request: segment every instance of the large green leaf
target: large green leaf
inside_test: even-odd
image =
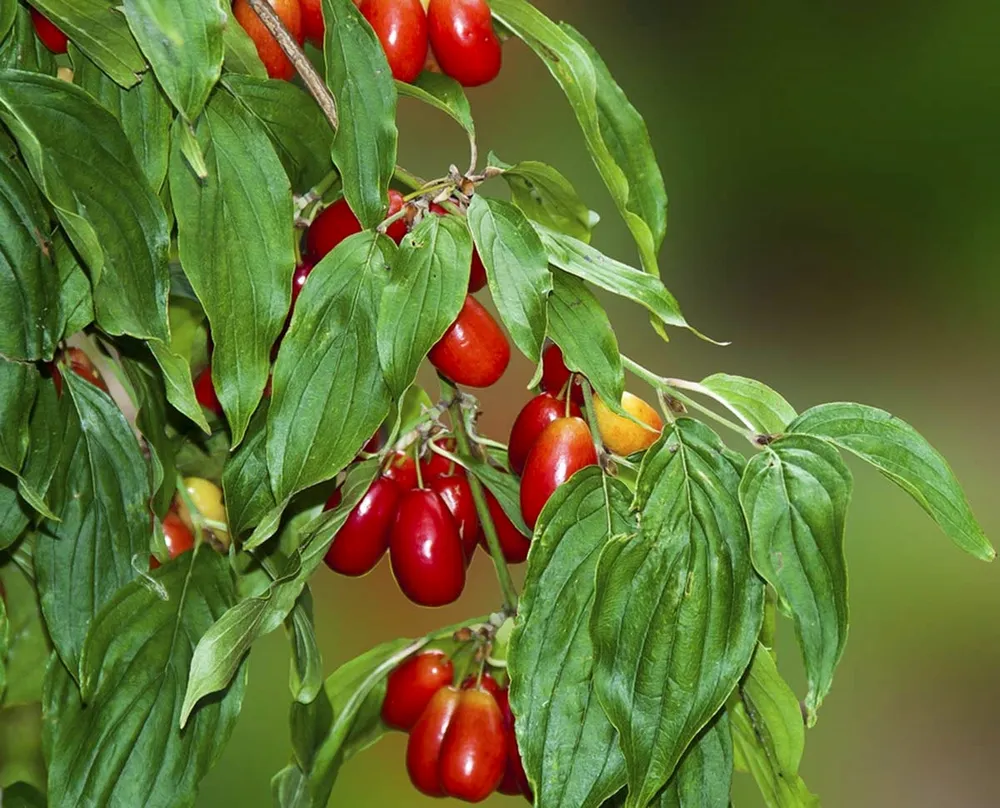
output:
[[[90,94],[117,119],[152,189],[158,192],[166,178],[170,145],[170,130],[173,114],[170,104],[154,77],[148,73],[140,84],[126,90],[114,82],[94,63],[74,47],[71,51],[74,67],[73,81]]]
[[[0,580],[6,591],[6,602],[8,626],[8,644],[6,652],[7,685],[6,694],[0,701],[6,707],[37,702],[41,696],[43,674],[47,658],[51,650],[42,619],[37,595],[32,584],[14,564],[7,564],[0,571]]]
[[[70,397],[57,398],[54,382],[50,379],[40,381],[34,406],[30,417],[29,430],[29,448],[19,483],[20,493],[28,499],[38,512],[50,517],[54,515],[52,509],[44,505],[52,479],[60,465],[60,456],[77,420]]]
[[[229,458],[223,469],[222,482],[225,498],[230,533],[236,539],[241,539],[247,531],[260,523],[264,516],[276,506],[266,463],[266,426],[268,402],[264,399],[250,423],[245,440]]]
[[[401,395],[413,382],[421,362],[458,316],[466,297],[472,253],[472,243],[467,225],[457,216],[427,216],[402,242],[393,262],[392,269],[379,306],[377,348],[385,378],[394,397]]]
[[[819,438],[803,435],[791,435],[770,445],[765,451],[753,457],[747,467],[739,491],[750,531],[753,560],[758,573],[771,584],[794,620],[809,682],[806,704],[811,724],[815,722],[815,713],[830,688],[836,667],[842,655],[848,634],[848,584],[843,545],[846,514],[852,490],[852,478],[837,449]]]
[[[267,420],[267,460],[276,501],[280,504],[309,486],[332,478],[351,461],[389,413],[390,392],[382,374],[376,342],[377,312],[394,246],[389,239],[369,231],[351,236],[340,244],[315,267],[298,300],[288,332],[283,339],[274,369],[274,392]]]
[[[238,717],[246,681],[245,668],[222,697],[202,706],[191,718],[183,731],[178,728],[182,694],[195,644],[208,628],[236,599],[228,561],[204,545],[195,552],[183,555],[119,591],[97,615],[83,652],[81,685],[86,708],[66,675],[62,673],[65,701],[57,706],[58,726],[53,737],[49,777],[49,798],[52,808],[88,805],[192,806],[198,783],[220,756]]]
[[[586,40],[568,26],[557,25],[525,0],[493,0],[490,4],[494,15],[535,51],[563,89],[578,120],[592,158],[638,246],[644,268],[651,274],[658,274],[656,254],[662,241],[666,225],[666,194],[644,122],[614,81],[603,62]]]
[[[186,416],[207,433],[209,429],[203,410],[198,402],[194,391],[190,365],[184,357],[174,351],[172,346],[162,342],[150,341],[148,345],[162,371],[168,401],[180,412]]]
[[[637,528],[629,512],[630,496],[627,487],[593,468],[582,471],[553,495],[537,525],[508,658],[511,680],[510,695],[523,762],[539,805],[549,808],[595,808],[625,785],[625,767],[616,732],[598,702],[593,686],[593,647],[588,629],[595,592],[595,572],[601,551],[612,537],[635,532]]]
[[[289,687],[295,702],[303,704],[310,704],[316,699],[324,684],[322,656],[318,644],[315,625],[313,599],[308,585],[306,585],[285,622],[286,633],[290,636],[292,652],[289,677]]]
[[[265,127],[285,168],[294,189],[304,191],[316,185],[333,167],[330,151],[333,135],[326,120],[316,102],[304,91],[287,81],[257,78],[233,74],[224,78],[224,84]]]
[[[14,24],[19,6],[17,0],[0,0],[0,42],[2,42]]]
[[[0,72],[0,116],[18,143],[33,177],[57,213],[72,242],[91,272],[98,324],[109,333],[163,340],[168,338],[166,309],[169,280],[167,254],[169,241],[166,217],[161,202],[147,183],[131,147],[117,120],[80,87],[40,74],[4,70]]]
[[[748,666],[763,619],[764,588],[752,567],[748,536],[738,498],[741,469],[716,434],[702,424],[686,418],[677,421],[644,457],[637,484],[636,501],[641,529],[638,535],[612,539],[603,552],[597,569],[597,593],[590,624],[595,648],[595,684],[600,700],[620,735],[628,773],[628,808],[644,806],[667,784],[687,747],[720,709]]]
[[[292,196],[288,180],[263,126],[228,93],[215,93],[197,125],[196,135],[208,168],[208,176],[199,182],[175,142],[170,161],[170,188],[177,220],[180,262],[209,319],[214,346],[212,376],[218,396],[229,421],[234,446],[240,444],[268,380],[271,348],[282,328],[290,304],[291,278],[295,263]]]
[[[752,428],[765,435],[782,433],[797,416],[795,409],[777,392],[761,382],[740,376],[718,373],[708,377],[701,382],[698,392],[702,392],[718,401]]]
[[[227,20],[226,10],[221,0],[123,0],[123,12],[140,48],[148,60],[156,77],[173,104],[188,121],[194,121],[203,108],[213,87],[220,77],[224,53],[223,30]]]
[[[413,83],[396,81],[395,85],[399,95],[417,99],[438,109],[448,115],[460,125],[471,138],[475,138],[475,127],[469,103],[462,86],[453,79],[440,73],[424,70]]]
[[[139,76],[146,68],[146,63],[124,18],[116,8],[115,0],[33,0],[32,5],[38,8],[54,23],[90,58],[117,83],[124,87],[130,87],[139,81]]]
[[[0,550],[5,549],[14,543],[22,534],[28,526],[31,511],[29,507],[18,494],[18,481],[16,476],[0,469]]]
[[[881,409],[854,403],[830,403],[811,408],[788,426],[788,433],[807,434],[822,438],[856,455],[874,466],[913,497],[959,547],[982,560],[993,561],[996,553],[974,516],[962,489],[946,460],[909,424]]]
[[[233,16],[231,8],[227,8],[227,21],[223,31],[224,52],[224,66],[227,72],[247,75],[262,79],[267,78],[267,72],[257,52],[254,42]]]
[[[375,227],[384,217],[388,206],[388,186],[395,168],[398,134],[395,121],[397,91],[382,47],[375,33],[351,0],[323,0],[323,13],[326,24],[324,52],[326,63],[326,82],[337,100],[339,123],[332,150],[333,159],[343,178],[344,195],[351,209],[365,228]]]
[[[757,783],[765,803],[770,808],[819,808],[819,799],[811,794],[798,773],[805,742],[805,731],[800,708],[794,693],[780,675],[768,649],[758,646],[746,678],[730,699],[727,706],[736,756],[749,770]]]
[[[94,616],[122,587],[139,576],[139,571],[147,565],[152,528],[149,473],[134,434],[122,413],[106,394],[65,369],[62,374],[65,397],[67,390],[73,405],[61,443],[61,453],[49,491],[49,503],[60,521],[46,520],[35,547],[34,564],[42,608],[51,638],[64,664],[75,675],[79,668],[82,649]]]
[[[51,359],[57,342],[62,335],[59,327],[62,313],[57,269],[52,259],[51,244],[45,238],[51,227],[36,186],[14,153],[0,151],[0,231],[3,235],[3,246],[0,250],[0,332],[0,353],[10,358],[28,360]]]
[[[36,35],[28,8],[24,5],[15,2],[16,14],[13,27],[6,39],[0,45],[0,68],[10,68],[53,75],[56,73],[56,64],[54,55],[45,46]]]
[[[656,808],[729,808],[733,768],[733,744],[728,715],[721,711],[695,740],[684,754],[673,777],[661,796],[651,804]]]
[[[553,279],[553,291],[549,299],[548,316],[548,335],[561,348],[566,365],[570,370],[583,373],[602,400],[611,403],[620,402],[624,388],[624,374],[618,342],[606,313],[595,296],[581,280],[555,272]]]
[[[93,295],[90,279],[84,271],[75,252],[60,229],[51,243],[56,267],[59,275],[60,325],[56,332],[70,337],[94,321]]]
[[[28,449],[30,413],[34,403],[38,386],[38,373],[34,366],[30,364],[9,361],[0,356],[0,467],[16,475],[20,472]]]
[[[539,361],[547,324],[547,298],[552,289],[553,282],[545,251],[540,239],[522,212],[512,204],[498,199],[474,196],[468,210],[468,222],[479,254],[486,268],[491,294],[503,321],[518,348],[533,362]]]

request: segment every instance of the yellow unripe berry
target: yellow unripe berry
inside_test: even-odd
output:
[[[196,510],[200,513],[202,517],[208,520],[221,523],[226,523],[226,513],[223,501],[223,494],[221,489],[209,480],[196,477],[189,477],[184,479],[184,486]]]
[[[657,440],[663,430],[663,421],[658,412],[644,400],[626,391],[622,396],[621,405],[624,410],[635,418],[649,427],[647,428],[613,412],[598,396],[594,396],[594,406],[598,428],[605,447],[615,454],[625,456],[647,449]]]

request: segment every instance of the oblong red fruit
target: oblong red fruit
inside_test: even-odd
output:
[[[487,285],[488,278],[486,270],[477,249],[474,246],[473,250],[470,271],[470,278],[468,288],[468,293],[474,293],[479,291]]]
[[[503,688],[494,693],[495,697],[503,715],[507,750],[507,763],[503,780],[498,788],[498,792],[507,795],[525,795],[531,802],[531,789],[524,770],[515,732],[514,717],[510,707],[508,690]]]
[[[462,475],[436,476],[429,480],[425,479],[425,484],[439,496],[445,504],[453,518],[462,542],[466,563],[470,562],[475,551],[479,537],[480,525],[470,485],[466,476]]]
[[[194,536],[192,531],[176,513],[172,511],[165,516],[162,524],[164,539],[168,554],[168,558],[172,560],[184,553],[194,549]],[[155,569],[160,566],[159,561],[152,555],[150,561],[150,568]]]
[[[572,374],[565,364],[562,352],[558,345],[552,344],[544,350],[542,357],[543,371],[540,385],[542,390],[557,395],[561,394],[569,381]],[[572,385],[571,399],[582,408],[584,402],[579,376]]]
[[[392,529],[401,495],[400,489],[391,479],[381,477],[374,481],[364,496],[335,535],[324,560],[331,569],[341,574],[354,577],[365,575],[375,567],[388,548]]]
[[[310,258],[317,263],[346,238],[362,231],[362,226],[345,199],[341,198],[324,209],[313,221],[306,232],[305,240],[306,250]],[[387,218],[401,211],[404,203],[402,194],[395,190],[390,190]],[[406,222],[400,218],[387,229],[387,235],[398,244],[406,233]]]
[[[510,346],[501,328],[486,309],[473,296],[468,296],[456,320],[429,353],[429,361],[444,375],[457,384],[471,387],[482,388],[491,386],[501,378],[510,361]]]
[[[254,42],[259,56],[270,78],[289,80],[295,76],[296,70],[276,40],[258,16],[247,0],[236,0],[232,8],[233,16]],[[301,45],[304,40],[301,9],[298,0],[267,0],[270,4],[294,39]]]
[[[508,447],[508,457],[511,468],[516,474],[521,474],[530,449],[546,426],[558,419],[569,415],[582,418],[580,407],[570,400],[568,408],[566,401],[549,392],[544,392],[530,400],[521,411],[516,418],[511,431]]]
[[[484,689],[474,689],[461,692],[458,704],[450,721],[440,749],[439,776],[442,789],[448,796],[473,803],[482,801],[496,790],[503,777],[507,760],[507,752],[502,713],[494,697]]]
[[[412,729],[439,689],[452,685],[454,674],[453,662],[442,651],[432,650],[420,653],[406,660],[389,675],[381,715],[383,722],[390,727],[407,732]]]
[[[428,27],[427,16],[420,0],[362,0],[359,8],[362,14],[372,27],[382,45],[393,77],[402,82],[411,83],[418,77],[426,62],[428,47]]]
[[[201,371],[194,383],[194,387],[197,401],[202,406],[208,409],[221,418],[223,415],[223,410],[220,402],[217,396],[211,373],[210,365]]]
[[[382,472],[383,476],[393,480],[399,487],[402,493],[416,488],[418,481],[416,461],[408,452],[393,452]]]
[[[465,86],[478,86],[493,80],[499,72],[502,64],[502,45],[493,28],[490,8],[484,0],[430,0],[428,8],[428,31],[431,46],[438,64],[443,72]]]
[[[325,28],[324,19],[322,13],[322,0],[299,0],[302,20],[302,29],[304,38],[318,47],[323,47]]]
[[[425,484],[433,478],[455,474],[465,475],[464,469],[447,458],[427,446],[426,455],[420,462],[420,474]],[[448,437],[441,439],[436,439],[433,443],[453,455],[456,450],[456,443],[454,437]]]
[[[543,430],[531,450],[526,461],[521,483],[520,494],[522,514],[529,528],[533,528],[542,509],[556,489],[582,468],[597,464],[598,460],[590,431],[585,421],[577,417],[556,419]]]
[[[404,493],[400,500],[397,517],[393,526],[390,541],[390,559],[393,573],[400,588],[407,597],[416,604],[431,607],[447,605],[458,599],[465,586],[466,568],[463,546],[455,522],[441,498],[433,491],[418,489]]]
[[[66,54],[68,49],[68,38],[55,24],[40,12],[31,7],[30,13],[33,26],[38,37],[48,50],[55,54]]]
[[[453,718],[458,709],[461,696],[457,689],[449,686],[441,689],[435,694],[411,730],[407,744],[406,757],[407,772],[414,786],[423,793],[432,797],[446,797],[439,773],[439,764],[442,746]]]
[[[498,501],[490,491],[485,491],[488,508],[492,521],[496,529],[505,560],[511,564],[523,563],[527,558],[531,544],[531,539],[522,534],[509,518]],[[485,535],[481,530],[480,541],[484,550],[489,553],[488,543]]]

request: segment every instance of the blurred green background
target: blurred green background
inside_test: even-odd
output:
[[[968,1],[859,3],[613,2],[539,2],[551,16],[571,21],[595,43],[633,102],[646,117],[670,195],[670,223],[662,260],[663,276],[694,325],[733,346],[719,349],[680,332],[669,345],[658,340],[636,308],[608,300],[624,352],[663,373],[697,379],[719,370],[758,377],[778,388],[799,408],[844,398],[883,406],[914,424],[948,456],[988,534],[1000,542],[1000,449],[997,303],[1000,298],[1000,48],[1000,5]],[[848,538],[853,619],[847,653],[817,727],[809,733],[803,774],[827,806],[1000,806],[996,762],[1000,747],[1000,568],[965,558],[906,496],[878,476],[852,463],[858,474]],[[632,263],[637,258],[590,163],[561,92],[526,48],[512,41],[505,49],[505,70],[494,86],[470,92],[484,153],[492,148],[503,160],[540,159],[558,166],[604,219],[594,237],[597,247]],[[320,642],[328,671],[377,642],[426,630],[492,609],[499,602],[489,561],[480,555],[461,603],[440,611],[419,610],[400,596],[385,565],[358,582],[320,571],[314,581]],[[288,645],[279,631],[254,649],[244,710],[231,745],[202,788],[198,806],[269,806],[269,778],[288,760]],[[409,787],[403,764],[404,737],[393,736],[346,765],[331,806],[432,806]],[[404,100],[401,117],[400,163],[427,177],[468,160],[463,136],[447,119]],[[484,399],[486,431],[503,440],[524,397],[531,368],[520,360]],[[800,693],[805,692],[788,632],[780,650]],[[760,806],[751,782],[740,777],[736,805]]]

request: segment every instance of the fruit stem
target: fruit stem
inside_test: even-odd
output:
[[[334,131],[338,130],[339,122],[336,99],[295,39],[285,27],[279,16],[267,0],[247,0],[250,6],[274,38],[298,72],[311,95],[315,98]]]
[[[407,186],[414,191],[419,190],[429,183],[401,166],[397,165],[394,170],[394,178],[401,183]]]
[[[486,538],[490,554],[493,560],[504,603],[505,611],[510,615],[515,615],[517,606],[518,595],[503,553],[496,527],[490,514],[482,483],[475,474],[469,473],[468,479],[478,517]],[[459,396],[455,395],[450,408],[453,432],[459,456],[473,457],[470,441],[466,427],[464,415]]]
[[[583,394],[585,408],[585,412],[592,437],[602,468],[604,468],[608,455],[605,450],[599,428],[593,401],[593,393],[589,381],[584,378],[581,383],[581,387]]]

